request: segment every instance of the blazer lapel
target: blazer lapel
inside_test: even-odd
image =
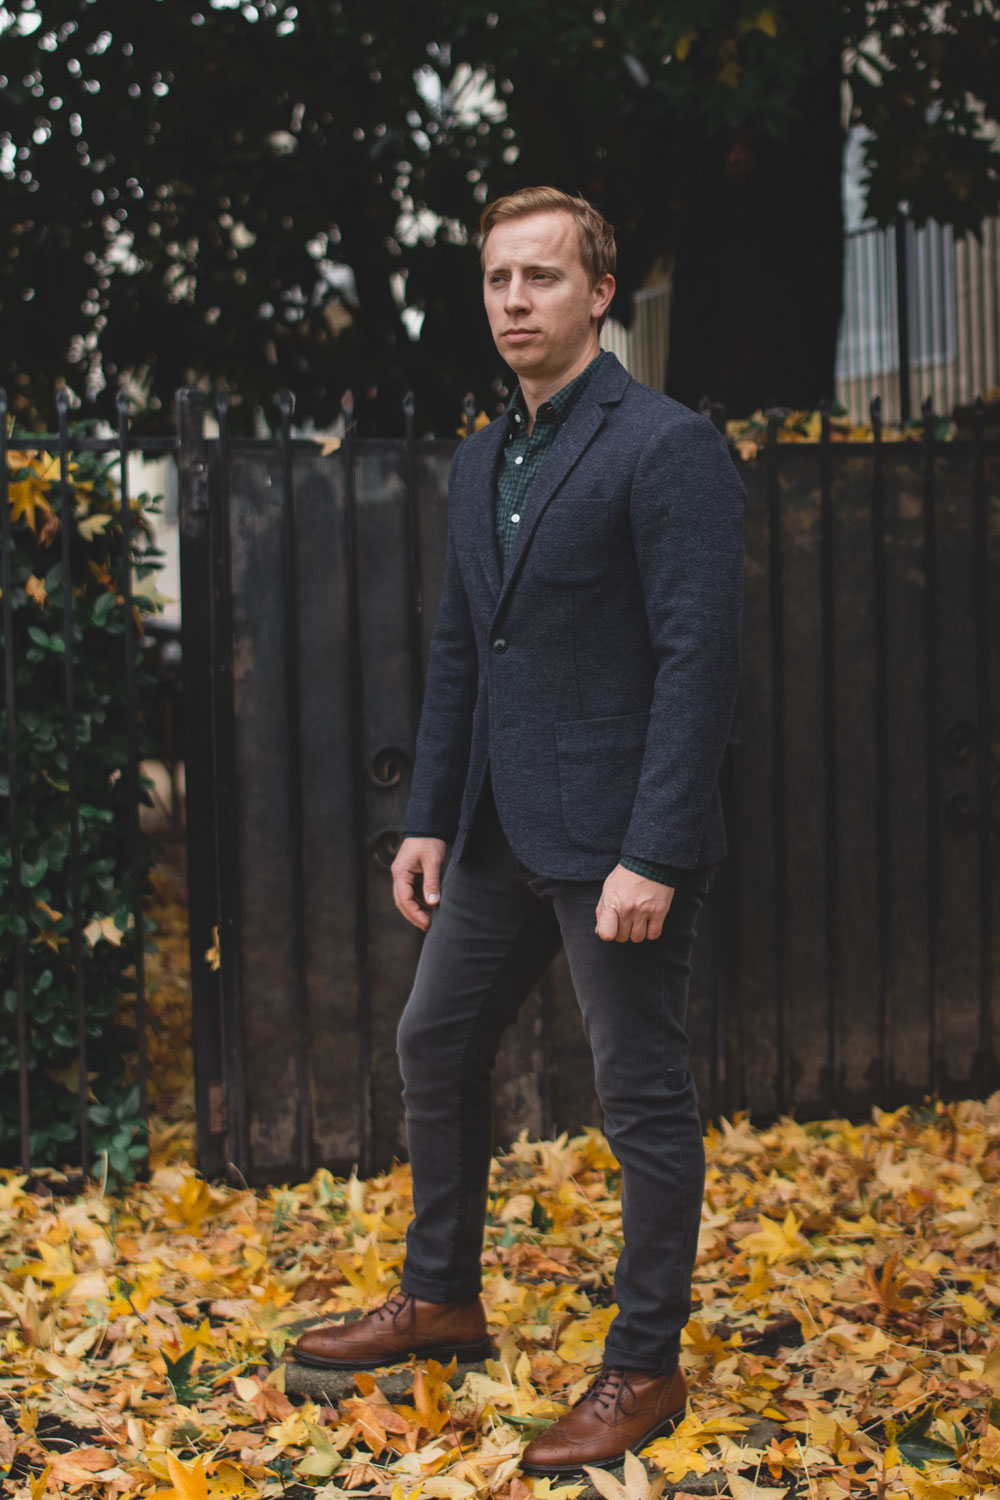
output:
[[[516,541],[509,559],[501,593],[501,603],[510,588],[538,523],[556,491],[580,458],[596,432],[604,425],[604,410],[585,393],[574,407],[556,437],[548,454],[531,487],[527,502],[523,508]]]
[[[496,535],[495,508],[495,477],[501,448],[508,432],[507,417],[500,417],[476,436],[467,473],[463,477],[463,485],[469,496],[468,502],[472,516],[476,552],[485,586],[495,602],[501,592],[501,570]]]

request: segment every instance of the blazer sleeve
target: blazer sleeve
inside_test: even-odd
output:
[[[722,437],[708,419],[692,412],[677,425],[652,434],[637,466],[630,502],[632,532],[657,670],[641,774],[621,855],[687,869],[696,867],[730,729],[739,682],[744,570],[743,516],[747,494]]]
[[[442,593],[432,637],[423,705],[417,737],[413,779],[403,827],[407,834],[453,840],[457,831],[468,768],[473,718],[478,686],[478,655],[468,601],[456,558],[451,522],[449,518],[446,561]],[[453,459],[449,483],[449,495],[454,495],[461,446]]]

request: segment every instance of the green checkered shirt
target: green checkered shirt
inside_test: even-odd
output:
[[[528,433],[528,415],[521,391],[517,388],[506,410],[509,430],[498,469],[496,481],[495,524],[502,571],[506,572],[532,485],[561,427],[601,361],[609,356],[602,350],[583,371],[538,408],[533,429]],[[675,887],[682,872],[653,862],[626,856],[621,859],[622,866],[637,874]]]
[[[495,519],[497,539],[502,570],[505,574],[517,538],[521,517],[533,483],[561,427],[601,361],[608,357],[602,350],[583,371],[538,408],[532,433],[528,434],[528,414],[519,385],[506,409],[509,430],[497,474]]]

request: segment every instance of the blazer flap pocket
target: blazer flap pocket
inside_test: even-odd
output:
[[[571,500],[555,500],[546,509],[531,540],[529,556],[532,569],[545,580],[555,583],[578,584],[596,582],[608,569],[611,502],[601,498],[575,498]]]
[[[564,826],[571,843],[590,852],[613,853],[620,847],[628,826],[640,773],[649,720],[647,712],[599,719],[556,722],[561,807]]]
[[[646,712],[634,714],[587,720],[560,721],[555,726],[559,756],[594,755],[604,752],[633,750],[644,746],[648,730],[649,716]]]

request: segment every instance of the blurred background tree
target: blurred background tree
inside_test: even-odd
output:
[[[239,392],[236,420],[247,427],[282,385],[296,391],[298,420],[328,425],[349,386],[365,423],[396,431],[402,392],[417,390],[420,428],[451,432],[470,381],[478,404],[494,410],[503,376],[480,313],[477,263],[469,245],[483,201],[520,184],[545,181],[591,196],[617,226],[621,264],[615,315],[628,323],[630,296],[658,265],[670,265],[674,289],[667,390],[692,405],[708,392],[738,415],[766,402],[808,407],[832,392],[843,261],[841,179],[845,130],[864,126],[868,211],[885,225],[900,211],[973,230],[1000,203],[1000,18],[995,1],[852,0],[618,0],[604,11],[590,2],[427,0],[422,7],[354,0],[23,0],[1,11],[0,168],[5,180],[0,219],[1,371],[22,422],[44,419],[54,375],[85,397],[128,375],[143,394],[147,425],[167,422],[174,389],[199,377]]]

